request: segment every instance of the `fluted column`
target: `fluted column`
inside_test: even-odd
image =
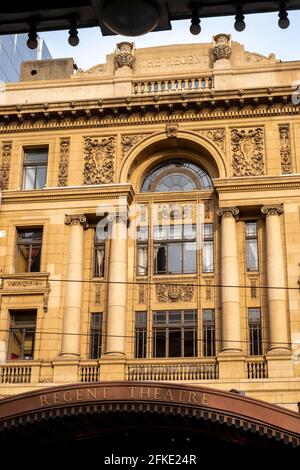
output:
[[[83,266],[83,229],[88,227],[87,221],[85,215],[67,215],[65,218],[65,224],[70,226],[66,276],[64,303],[63,324],[62,345],[61,356],[80,356],[80,324],[82,296]]]
[[[221,282],[222,286],[221,290],[222,294],[222,350],[228,352],[241,351],[240,315],[239,283],[238,254],[236,228],[236,219],[239,213],[239,209],[235,207],[228,207],[226,208],[221,208],[216,212],[221,218]]]
[[[267,277],[268,295],[269,317],[270,345],[270,350],[274,350],[289,349],[288,345],[289,341],[287,310],[286,299],[284,261],[281,232],[280,220],[280,216],[283,212],[283,206],[280,205],[276,206],[263,206],[261,210],[266,217],[266,231]]]
[[[127,214],[120,214],[115,216],[112,221],[109,263],[108,288],[107,321],[107,330],[106,355],[117,356],[125,356],[126,318],[127,288],[126,282],[127,280]]]

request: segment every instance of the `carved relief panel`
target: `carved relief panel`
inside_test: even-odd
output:
[[[2,143],[2,156],[1,160],[0,177],[0,189],[4,189],[4,190],[8,189],[9,181],[10,168],[11,164],[11,160],[12,142],[10,141],[5,141],[3,142]]]
[[[262,128],[245,128],[241,129],[231,129],[231,136],[232,160],[232,170],[234,176],[255,176],[264,174],[264,132]]]
[[[84,169],[83,178],[84,184],[101,184],[110,183],[114,181],[115,164],[116,138],[113,136],[108,137],[98,138],[86,137],[84,143]]]

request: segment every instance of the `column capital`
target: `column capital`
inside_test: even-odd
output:
[[[261,210],[262,214],[267,215],[265,216],[272,215],[279,215],[283,213],[284,211],[283,205],[264,205],[266,206],[262,206]]]
[[[87,221],[86,216],[85,216],[81,214],[73,215],[67,215],[66,213],[64,223],[67,225],[80,225],[85,229],[87,229],[89,227]]]
[[[237,221],[239,213],[239,209],[236,207],[222,207],[217,210],[217,215],[220,217],[234,217]]]

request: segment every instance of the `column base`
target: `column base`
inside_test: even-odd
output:
[[[266,356],[268,368],[268,378],[281,378],[294,377],[294,365],[292,359],[292,352],[288,350],[280,349],[273,349],[268,352]]]
[[[219,379],[242,379],[245,375],[245,355],[240,351],[233,351],[227,350],[222,352],[218,355],[219,371]]]

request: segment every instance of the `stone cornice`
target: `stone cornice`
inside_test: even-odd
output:
[[[103,185],[70,187],[47,188],[42,190],[28,191],[2,191],[2,204],[10,204],[17,203],[17,204],[30,202],[39,203],[50,201],[76,201],[84,199],[104,200],[102,198],[127,197],[129,205],[133,201],[134,191],[130,184],[107,184]]]
[[[111,98],[103,100],[94,100],[14,105],[0,107],[0,129],[3,133],[80,128],[123,126],[153,124],[172,122],[216,120],[258,117],[296,115],[300,115],[300,106],[293,105],[291,99],[291,87],[277,87],[279,88],[219,91],[212,89],[208,91],[159,95],[146,94],[142,96],[133,95],[126,98]]]
[[[297,175],[279,176],[273,176],[265,175],[261,177],[239,177],[227,179],[221,179],[217,178],[213,180],[214,187],[217,193],[236,192],[244,192],[264,190],[287,190],[300,189],[300,176],[298,173]]]

